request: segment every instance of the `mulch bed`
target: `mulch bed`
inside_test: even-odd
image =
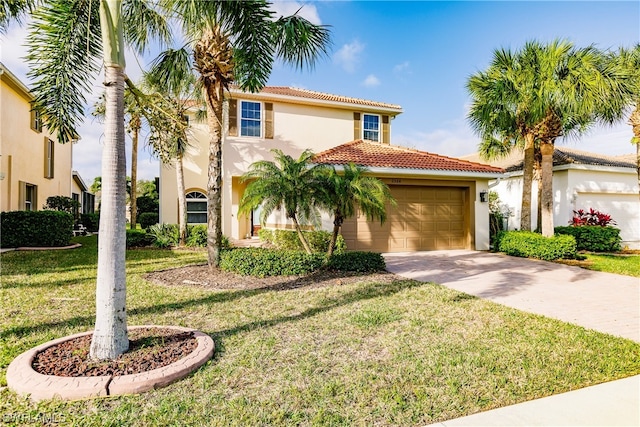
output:
[[[53,346],[37,354],[32,365],[35,371],[45,375],[70,377],[105,376],[111,375],[116,376],[140,373],[166,366],[181,359],[195,350],[198,346],[197,341],[192,332],[182,332],[171,329],[153,328],[141,328],[129,330],[129,351],[121,355],[115,361],[92,361],[89,357],[89,352],[92,335],[88,335],[70,340]]]

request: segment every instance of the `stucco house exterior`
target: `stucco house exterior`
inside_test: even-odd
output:
[[[28,88],[0,62],[0,175],[1,211],[24,210],[41,210],[49,196],[61,195],[71,198],[72,176],[72,144],[59,144],[51,134],[42,125],[40,118],[31,108],[33,97]]]
[[[252,163],[259,160],[274,160],[270,149],[277,148],[296,158],[307,148],[317,153],[316,162],[338,165],[351,162],[369,167],[371,174],[386,181],[398,203],[398,208],[390,208],[388,221],[382,226],[378,223],[368,223],[362,218],[354,218],[344,224],[342,231],[349,249],[365,249],[388,252],[440,249],[489,249],[488,203],[481,202],[481,193],[487,193],[489,181],[502,175],[502,169],[490,166],[392,145],[392,121],[403,110],[397,105],[347,97],[288,87],[266,87],[259,93],[246,93],[232,89],[225,104],[223,130],[223,234],[234,239],[249,238],[256,235],[258,214],[238,216],[238,206],[247,185],[239,180]],[[208,127],[190,115],[190,147],[184,160],[188,223],[206,223],[206,192],[208,153]],[[160,222],[177,223],[177,188],[174,167],[160,166]],[[264,226],[272,228],[291,228],[283,214],[275,213]],[[325,216],[322,227],[328,230],[332,228],[332,218]]]
[[[611,215],[620,229],[623,245],[633,249],[640,249],[640,192],[634,155],[618,156],[610,156],[587,152],[567,147],[556,147],[553,158],[554,226],[568,225],[573,215],[573,211],[581,209],[587,210],[591,208]],[[501,201],[513,214],[508,223],[510,229],[518,229],[520,224],[522,189],[523,151],[516,151],[507,157],[489,163],[504,168],[506,172],[504,177],[490,183],[491,189],[497,192]],[[537,227],[537,197],[532,198],[532,227]],[[478,154],[463,157],[470,160],[479,160]],[[537,194],[537,185],[534,181],[533,194]]]

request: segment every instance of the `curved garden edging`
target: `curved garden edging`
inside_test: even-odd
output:
[[[198,344],[195,350],[181,359],[164,367],[136,374],[117,376],[67,377],[40,374],[31,367],[36,354],[50,347],[72,339],[92,334],[92,331],[75,334],[47,342],[31,349],[21,354],[12,361],[8,368],[6,376],[9,389],[23,396],[29,396],[34,401],[56,398],[67,400],[73,400],[91,397],[99,397],[140,393],[150,390],[164,387],[187,376],[208,361],[213,355],[215,346],[211,337],[199,331],[193,329],[174,326],[143,325],[130,327],[128,329],[149,328],[171,329],[182,332],[193,332]]]

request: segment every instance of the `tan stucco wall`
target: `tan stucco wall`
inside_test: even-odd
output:
[[[19,86],[15,84],[7,74],[3,72],[1,76],[0,93],[0,172],[4,177],[0,182],[1,204],[1,211],[18,210],[19,181],[24,181],[37,186],[37,200],[35,204],[36,209],[40,210],[49,196],[61,195],[71,197],[72,175],[72,144],[54,144],[54,176],[51,180],[44,177],[45,137],[50,137],[45,128],[41,134],[31,129],[30,96],[22,91]]]

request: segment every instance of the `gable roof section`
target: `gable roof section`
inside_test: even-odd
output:
[[[601,154],[588,152],[566,147],[555,147],[553,158],[553,166],[572,165],[599,166],[609,167],[636,168],[636,166],[632,159],[636,155],[609,156]],[[487,162],[493,165],[504,168],[508,172],[519,171],[523,169],[524,155],[523,150],[514,150],[511,154],[506,157]],[[475,153],[462,158],[471,161],[481,161],[479,153]]]
[[[504,173],[501,168],[417,150],[403,147],[362,140],[361,139],[346,143],[315,155],[314,162],[324,164],[342,165],[352,163],[362,166],[371,167],[406,169],[417,169],[435,171],[482,173]]]
[[[333,106],[348,106],[351,108],[355,106],[364,107],[370,109],[383,110],[393,115],[400,114],[403,108],[399,105],[374,101],[331,94],[304,89],[282,86],[267,86],[257,93],[243,92],[233,85],[230,89],[231,96],[236,96],[241,95],[242,97],[281,100],[287,100],[291,102],[322,104],[329,104]]]

